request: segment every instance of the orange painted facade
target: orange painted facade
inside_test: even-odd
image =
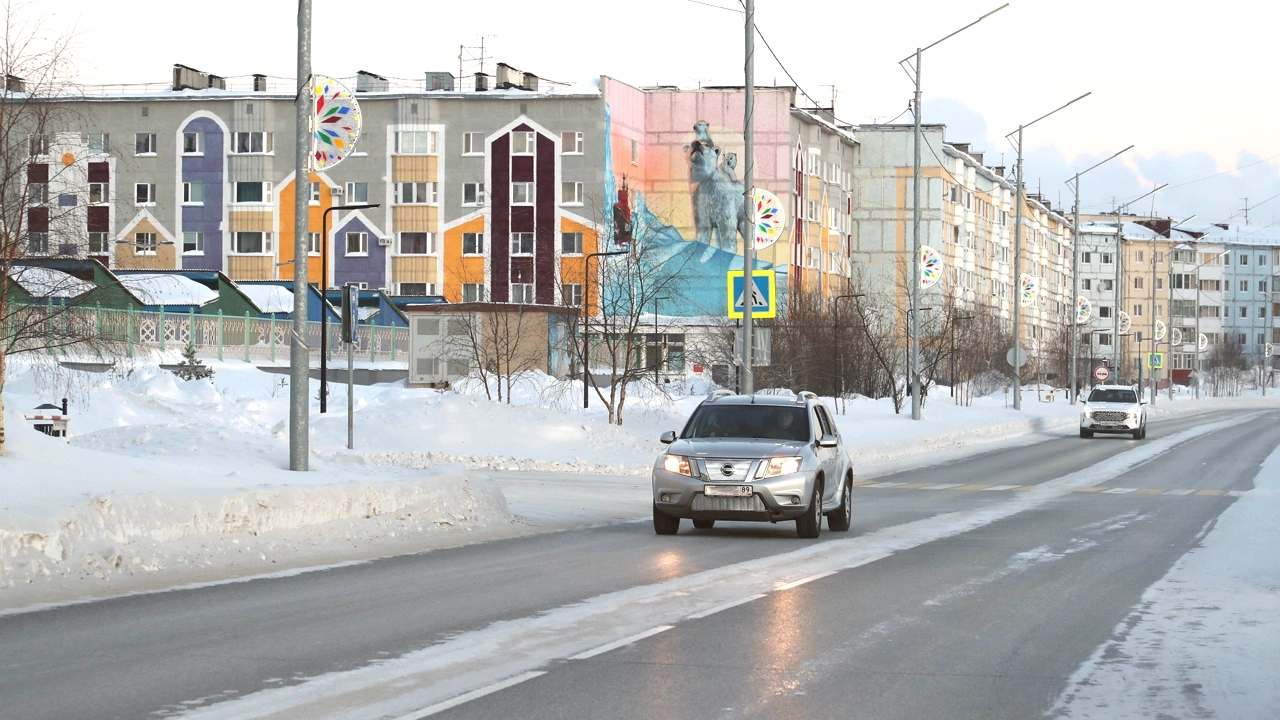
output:
[[[295,190],[297,185],[291,178],[277,189],[277,195],[279,226],[279,236],[276,243],[279,265],[277,271],[278,278],[292,280],[294,276],[295,220]],[[333,205],[333,196],[328,183],[316,173],[311,173],[311,181],[320,185],[318,202],[311,202],[308,207],[308,231],[317,233],[321,232],[322,212]],[[317,254],[312,254],[308,260],[307,274],[309,282],[319,283],[321,279],[321,257]],[[331,282],[334,270],[334,247],[329,247],[329,273]],[[335,213],[330,213],[330,221],[333,222]]]

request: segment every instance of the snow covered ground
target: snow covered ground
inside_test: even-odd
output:
[[[623,426],[610,425],[598,399],[581,409],[581,386],[534,374],[516,384],[511,405],[490,401],[478,385],[450,393],[391,385],[355,387],[355,451],[346,450],[346,385],[331,385],[330,414],[318,414],[318,382],[312,380],[311,471],[288,472],[287,379],[240,362],[212,363],[214,379],[184,382],[158,364],[177,359],[173,355],[140,360],[125,373],[52,372],[47,364],[11,360],[5,394],[8,453],[0,461],[0,609],[273,572],[420,550],[473,541],[644,516],[649,511],[645,474],[660,450],[659,433],[679,428],[707,391],[705,383],[673,386],[670,394],[637,387],[630,393]],[[859,400],[832,406],[863,477],[941,462],[961,455],[1074,431],[1076,411],[1060,397],[1043,403],[1029,390],[1020,415],[1006,409],[1003,394],[977,399],[972,407],[958,407],[936,390],[920,423],[894,413],[888,401]],[[69,445],[30,430],[20,413],[69,397],[72,437]],[[1178,403],[1173,412],[1224,407],[1224,402]]]
[[[1212,526],[1199,547],[1182,557],[1162,579],[1147,589],[1138,608],[1114,629],[1112,637],[1076,672],[1050,716],[1086,719],[1125,720],[1129,718],[1272,718],[1280,704],[1280,685],[1273,674],[1280,659],[1280,568],[1275,549],[1280,546],[1280,453],[1277,449],[1262,466],[1251,490],[1230,506]]]

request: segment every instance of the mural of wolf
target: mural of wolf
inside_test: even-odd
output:
[[[732,253],[737,251],[737,240],[739,233],[744,239],[750,237],[746,206],[744,202],[745,185],[735,177],[737,160],[735,153],[722,158],[722,152],[709,135],[707,122],[700,121],[693,126],[695,138],[686,149],[688,153],[693,211],[697,241]]]

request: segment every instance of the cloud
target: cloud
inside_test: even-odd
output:
[[[1106,212],[1167,182],[1170,186],[1153,197],[1137,201],[1128,211],[1141,214],[1152,213],[1177,219],[1195,215],[1197,223],[1227,222],[1243,224],[1245,197],[1250,205],[1249,222],[1253,225],[1267,225],[1280,221],[1280,166],[1253,153],[1241,152],[1233,166],[1221,168],[1208,152],[1162,153],[1146,156],[1134,150],[1086,174],[1081,181],[1081,207],[1084,212]],[[1070,210],[1074,201],[1072,188],[1064,182],[1104,159],[1123,146],[1099,153],[1086,153],[1069,158],[1053,144],[1051,139],[1024,137],[1024,164],[1028,192],[1044,194],[1055,206]],[[1010,175],[1016,161],[1014,148],[1006,139],[992,136],[985,118],[962,102],[945,97],[924,102],[924,121],[947,124],[947,142],[970,142],[975,152],[984,152],[987,164],[999,165],[1001,152]]]

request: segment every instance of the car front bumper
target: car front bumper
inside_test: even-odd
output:
[[[1142,420],[1140,416],[1136,418],[1127,418],[1121,421],[1107,422],[1098,421],[1090,417],[1082,417],[1080,423],[1080,428],[1084,430],[1089,430],[1096,433],[1130,433],[1140,429],[1142,425]]]
[[[777,521],[792,520],[803,515],[808,510],[817,472],[804,472],[747,482],[713,483],[655,468],[652,475],[653,503],[656,510],[675,517],[704,520],[722,520]],[[740,486],[747,485],[752,487],[753,495],[740,497],[706,496],[703,490],[706,485]]]

